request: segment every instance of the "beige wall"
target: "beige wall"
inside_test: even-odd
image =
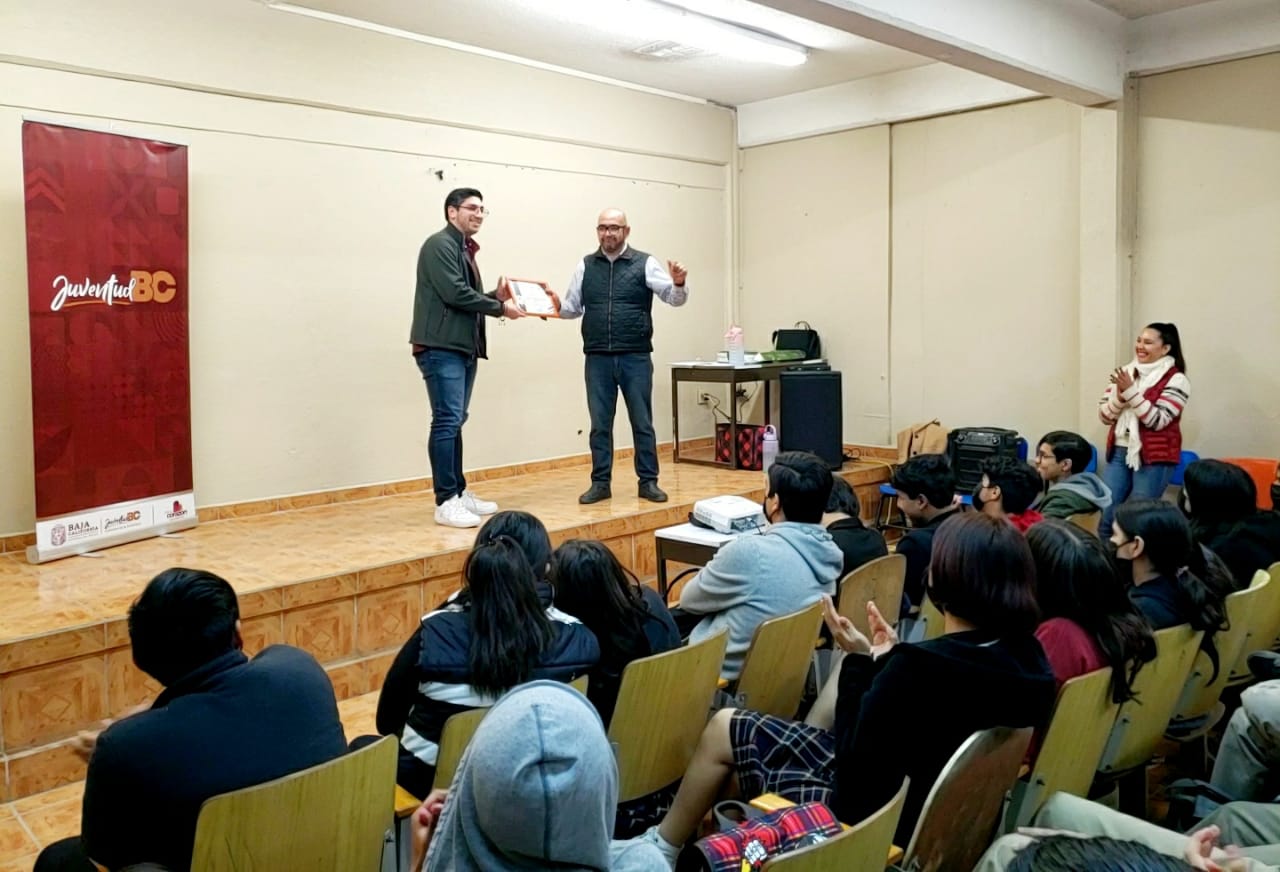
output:
[[[195,474],[198,501],[206,505],[425,475],[428,415],[425,390],[406,346],[416,254],[423,237],[442,225],[441,200],[452,186],[475,185],[493,212],[481,234],[480,264],[491,286],[502,273],[544,278],[562,290],[576,260],[593,247],[596,213],[611,204],[628,209],[636,246],[688,264],[692,294],[687,307],[656,309],[655,419],[660,439],[671,437],[667,361],[715,352],[726,319],[732,118],[725,110],[636,92],[289,16],[255,3],[208,4],[197,16],[161,0],[124,0],[108,5],[60,2],[6,6],[0,17],[0,90],[0,395],[0,534],[31,529],[33,521],[30,404],[20,140],[22,117],[57,118],[190,145],[191,352]],[[467,466],[481,467],[585,451],[588,426],[577,323],[490,322],[491,361],[482,364],[467,434]],[[688,398],[686,434],[705,435],[710,428]],[[627,420],[619,409],[618,445],[631,444]]]
[[[1203,455],[1280,456],[1280,90],[1280,53],[1142,79],[1139,88],[1138,236],[1134,272],[1133,314],[1135,326],[1159,320],[1177,322],[1184,341],[1193,391],[1184,426],[1188,445]]]

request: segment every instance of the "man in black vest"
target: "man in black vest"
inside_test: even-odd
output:
[[[599,215],[597,229],[600,246],[581,261],[570,280],[560,310],[561,318],[583,317],[582,331],[585,357],[585,377],[591,422],[590,443],[592,458],[591,487],[578,498],[584,505],[610,498],[613,451],[613,428],[618,392],[622,393],[633,432],[635,470],[639,481],[639,497],[656,502],[666,502],[667,496],[658,486],[658,461],[652,411],[652,302],[655,295],[673,307],[687,302],[686,269],[677,261],[668,261],[665,269],[655,257],[628,246],[629,227],[624,211],[609,208]]]

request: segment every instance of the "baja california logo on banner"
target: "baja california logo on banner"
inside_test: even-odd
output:
[[[35,463],[37,550],[62,549],[54,557],[99,540],[117,542],[196,523],[191,455],[188,325],[188,167],[186,146],[26,120],[22,129]]]

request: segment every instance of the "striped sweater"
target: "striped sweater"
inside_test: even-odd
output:
[[[1113,446],[1128,446],[1129,439],[1123,427],[1116,427],[1125,411],[1131,411],[1137,418],[1143,463],[1178,463],[1180,459],[1181,439],[1179,420],[1189,400],[1191,387],[1187,376],[1172,366],[1159,381],[1145,391],[1136,383],[1119,395],[1114,384],[1108,385],[1099,404],[1099,419],[1110,428],[1108,435],[1108,457]]]

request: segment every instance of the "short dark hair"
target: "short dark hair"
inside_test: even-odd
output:
[[[832,475],[832,485],[825,509],[829,513],[840,512],[856,518],[860,516],[860,503],[855,491],[846,479],[839,475]]]
[[[235,591],[226,580],[208,571],[174,567],[162,572],[153,578],[129,610],[128,623],[133,659],[138,668],[167,686],[215,658],[237,648],[236,624],[240,616]]]
[[[1071,460],[1071,474],[1083,473],[1093,458],[1093,447],[1084,437],[1074,432],[1058,430],[1047,433],[1038,441],[1037,446],[1048,444],[1056,460],[1060,463]]]
[[[956,478],[948,457],[942,454],[922,454],[911,458],[895,470],[892,479],[892,486],[912,500],[923,495],[930,505],[938,509],[946,508],[952,504],[956,489]]]
[[[1188,509],[1193,533],[1199,538],[1209,533],[1215,528],[1223,525],[1234,524],[1255,514],[1257,510],[1257,489],[1254,480],[1242,467],[1221,460],[1205,459],[1188,464],[1184,474],[1184,484],[1180,499]]]
[[[939,526],[932,546],[928,594],[938,608],[983,629],[1002,635],[1033,632],[1040,621],[1036,599],[1035,566],[1031,552],[1023,535],[1007,521],[976,512],[967,512],[950,517]]]
[[[789,451],[778,454],[768,472],[768,496],[778,496],[782,511],[788,521],[807,523],[820,523],[832,485],[832,474],[825,462],[811,452]]]
[[[1026,462],[1006,456],[991,456],[983,459],[980,464],[980,472],[987,477],[990,483],[1001,490],[1001,504],[1004,511],[1010,514],[1019,514],[1026,511],[1040,494],[1042,490],[1043,482],[1035,469]]]
[[[1160,853],[1142,843],[1102,836],[1084,838],[1068,834],[1056,834],[1031,840],[1027,846],[1018,851],[1006,867],[1009,872],[1074,872],[1091,869],[1125,870],[1125,872],[1189,872],[1194,868],[1182,859]]]
[[[452,190],[446,197],[444,203],[444,214],[447,221],[448,219],[448,212],[449,208],[459,208],[468,198],[475,197],[483,201],[483,195],[478,189],[467,187]]]

